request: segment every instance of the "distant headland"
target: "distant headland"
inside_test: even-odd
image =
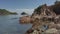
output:
[[[5,9],[0,9],[0,15],[17,15],[17,13],[15,12],[11,12]]]

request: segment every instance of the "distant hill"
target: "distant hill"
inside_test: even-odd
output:
[[[0,15],[10,15],[10,14],[14,15],[18,14],[15,12],[11,12],[5,9],[0,9]]]

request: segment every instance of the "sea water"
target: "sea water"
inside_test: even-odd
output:
[[[32,25],[30,24],[21,24],[19,23],[19,19],[20,15],[7,15],[3,16],[5,15],[0,15],[0,34],[25,34],[26,31],[30,28],[31,28]]]

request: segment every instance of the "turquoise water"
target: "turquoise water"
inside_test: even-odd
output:
[[[6,16],[0,16],[0,34],[23,34],[30,28],[31,28],[32,25],[30,24],[19,24],[19,19],[20,15],[8,15]]]

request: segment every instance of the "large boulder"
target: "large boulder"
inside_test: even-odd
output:
[[[23,16],[22,18],[21,16],[19,22],[22,24],[26,24],[31,22],[31,20],[30,16]]]

